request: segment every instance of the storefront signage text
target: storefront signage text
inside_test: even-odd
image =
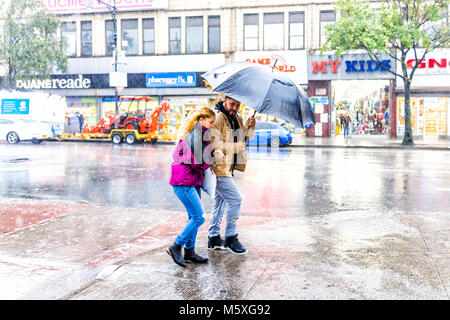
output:
[[[344,61],[346,66],[345,72],[365,72],[386,71],[386,69],[391,69],[391,60],[382,60],[381,62],[382,68],[377,62],[370,60],[352,60],[348,61]],[[317,72],[327,73],[328,71],[327,65],[331,67],[330,71],[333,73],[338,73],[338,68],[341,64],[341,61],[312,61],[312,73],[319,73]]]
[[[1,109],[1,113],[4,114],[29,114],[29,106],[30,102],[29,99],[2,99]]]
[[[371,59],[367,54],[350,54],[342,56],[342,59],[336,59],[334,55],[323,56],[319,55],[308,55],[308,80],[350,80],[391,79],[395,76],[387,70],[393,71],[395,65],[392,65],[392,59],[386,55],[379,55],[380,64],[376,61]]]
[[[292,65],[287,65],[284,58],[280,56],[276,55],[278,56],[273,56],[270,58],[247,59],[244,61],[248,62],[265,65],[270,65],[275,67],[278,71],[283,72],[296,72],[296,66]]]
[[[417,74],[433,74],[440,75],[438,74],[446,75],[450,74],[450,60],[444,58],[438,59],[431,58],[427,59],[423,59],[421,62],[420,59],[408,59],[406,62],[406,66],[411,69],[417,65]]]
[[[48,79],[16,80],[16,88],[21,89],[87,89],[91,87],[91,80],[84,78],[81,74],[75,79],[70,78],[68,79]]]
[[[146,74],[146,87],[151,88],[161,88],[166,87],[164,88],[177,87],[196,87],[196,73],[192,72],[187,72],[185,73],[156,73]]]
[[[104,4],[100,3],[96,0],[41,0],[42,5],[50,12],[59,14],[68,13],[86,13],[104,11],[108,11],[108,8]],[[115,4],[119,11],[142,10],[168,9],[168,0],[116,0]],[[113,5],[113,0],[105,0],[106,3]]]

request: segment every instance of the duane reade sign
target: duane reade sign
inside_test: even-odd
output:
[[[74,79],[70,78],[52,79],[38,79],[20,80],[16,80],[16,88],[25,89],[89,89],[91,86],[91,80],[83,77],[84,76],[80,75]]]

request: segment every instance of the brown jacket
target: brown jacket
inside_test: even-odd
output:
[[[236,161],[234,169],[240,171],[245,171],[247,161],[246,154],[246,150],[242,151],[238,151],[237,147],[237,143],[234,142],[234,134],[238,137],[238,141],[244,141],[244,136],[245,132],[248,140],[253,138],[255,132],[255,128],[249,126],[249,120],[248,118],[244,126],[242,117],[237,113],[236,115],[239,125],[240,130],[233,132],[231,125],[226,115],[220,111],[216,111],[216,119],[213,127],[217,130],[217,134],[211,137],[212,148],[215,150],[222,150],[224,157],[222,160],[218,160],[210,166],[212,167],[217,177],[232,177],[232,164],[235,159]]]

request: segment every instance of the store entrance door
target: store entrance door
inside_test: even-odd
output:
[[[342,119],[347,113],[351,120],[350,135],[367,136],[367,137],[384,135],[388,136],[390,133],[390,116],[391,110],[390,95],[390,80],[332,80],[331,84],[332,118],[331,122],[333,126],[332,134],[336,136],[343,136],[344,134]]]

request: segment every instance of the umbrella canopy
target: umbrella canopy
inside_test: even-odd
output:
[[[233,62],[216,68],[200,75],[207,80],[215,92],[224,94],[251,107],[260,113],[271,115],[291,122],[300,127],[305,127],[315,123],[314,117],[309,100],[304,90],[276,69],[261,65],[245,62]]]

